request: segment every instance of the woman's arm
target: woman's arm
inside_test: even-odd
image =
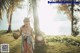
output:
[[[20,29],[19,35],[21,36],[22,32],[22,26]]]
[[[32,27],[31,29],[31,35],[33,39],[35,39]]]

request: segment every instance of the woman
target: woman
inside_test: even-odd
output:
[[[33,36],[32,29],[30,26],[30,22],[29,18],[25,18],[24,20],[24,24],[20,29],[20,34],[22,37],[22,53],[29,53],[27,52],[32,53],[33,53],[33,45],[32,40]]]

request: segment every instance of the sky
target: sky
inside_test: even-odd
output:
[[[69,21],[67,15],[66,15],[63,13],[58,11],[57,7],[58,5],[57,4],[53,4],[51,5],[46,2],[49,0],[42,0],[38,2],[38,6],[37,7],[38,11],[39,25],[40,30],[44,32],[45,34],[52,35],[70,35],[71,33],[71,24],[70,19]],[[26,16],[27,18],[28,13],[27,12],[27,6],[25,6],[21,9],[18,9],[14,11],[12,21],[12,30],[15,30],[20,28],[23,24],[23,20]],[[3,17],[5,18],[1,21],[0,22],[0,30],[7,30],[8,25],[6,15],[5,13]],[[30,17],[31,25],[33,28],[33,22],[34,22],[32,17],[31,19]],[[24,4],[25,5],[27,5],[25,1]]]

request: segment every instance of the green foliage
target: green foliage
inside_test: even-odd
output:
[[[76,25],[78,24],[80,18],[78,18],[79,16],[74,15],[75,14],[74,12],[80,12],[79,6],[80,7],[80,4],[60,4],[59,7],[58,7],[59,11],[64,12],[64,14],[66,14],[72,23],[72,35],[75,36],[79,35],[79,33],[80,33],[78,29],[79,29],[79,26]],[[67,0],[68,2],[70,2],[70,0]],[[59,0],[59,1],[62,1],[62,0]],[[78,8],[75,8],[77,6]],[[72,0],[71,0],[72,1]],[[74,0],[73,0],[74,1]],[[76,0],[75,0],[76,1]],[[77,0],[78,1],[78,0]],[[74,25],[75,25],[75,26]],[[76,29],[76,30],[75,30]]]
[[[36,49],[38,49],[33,52],[37,53],[80,53],[80,47],[77,45],[73,45],[76,43],[80,43],[80,36],[75,37],[71,36],[49,36],[45,37],[45,39],[47,42],[45,45],[39,46],[36,45]],[[19,39],[14,39],[12,35],[12,33],[2,34],[0,32],[0,43],[9,43],[10,45],[10,53],[21,53],[21,37],[17,38]],[[3,31],[1,32],[6,32],[4,31]]]
[[[0,19],[2,19],[2,16],[4,12],[2,11],[9,9],[16,7],[17,7],[21,4],[19,3],[23,0],[0,0]],[[12,7],[11,8],[11,6],[12,6]]]
[[[64,37],[66,36],[62,37],[63,36],[59,37],[61,36],[55,36],[52,38],[46,40],[49,42],[58,42],[63,43],[67,45],[67,44],[75,46],[80,46],[80,42],[77,38],[76,40],[76,37],[71,37],[73,36],[69,37]]]

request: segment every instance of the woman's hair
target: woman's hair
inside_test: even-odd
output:
[[[26,19],[25,17],[23,21],[25,22],[29,22],[30,21],[29,18],[26,17]]]

